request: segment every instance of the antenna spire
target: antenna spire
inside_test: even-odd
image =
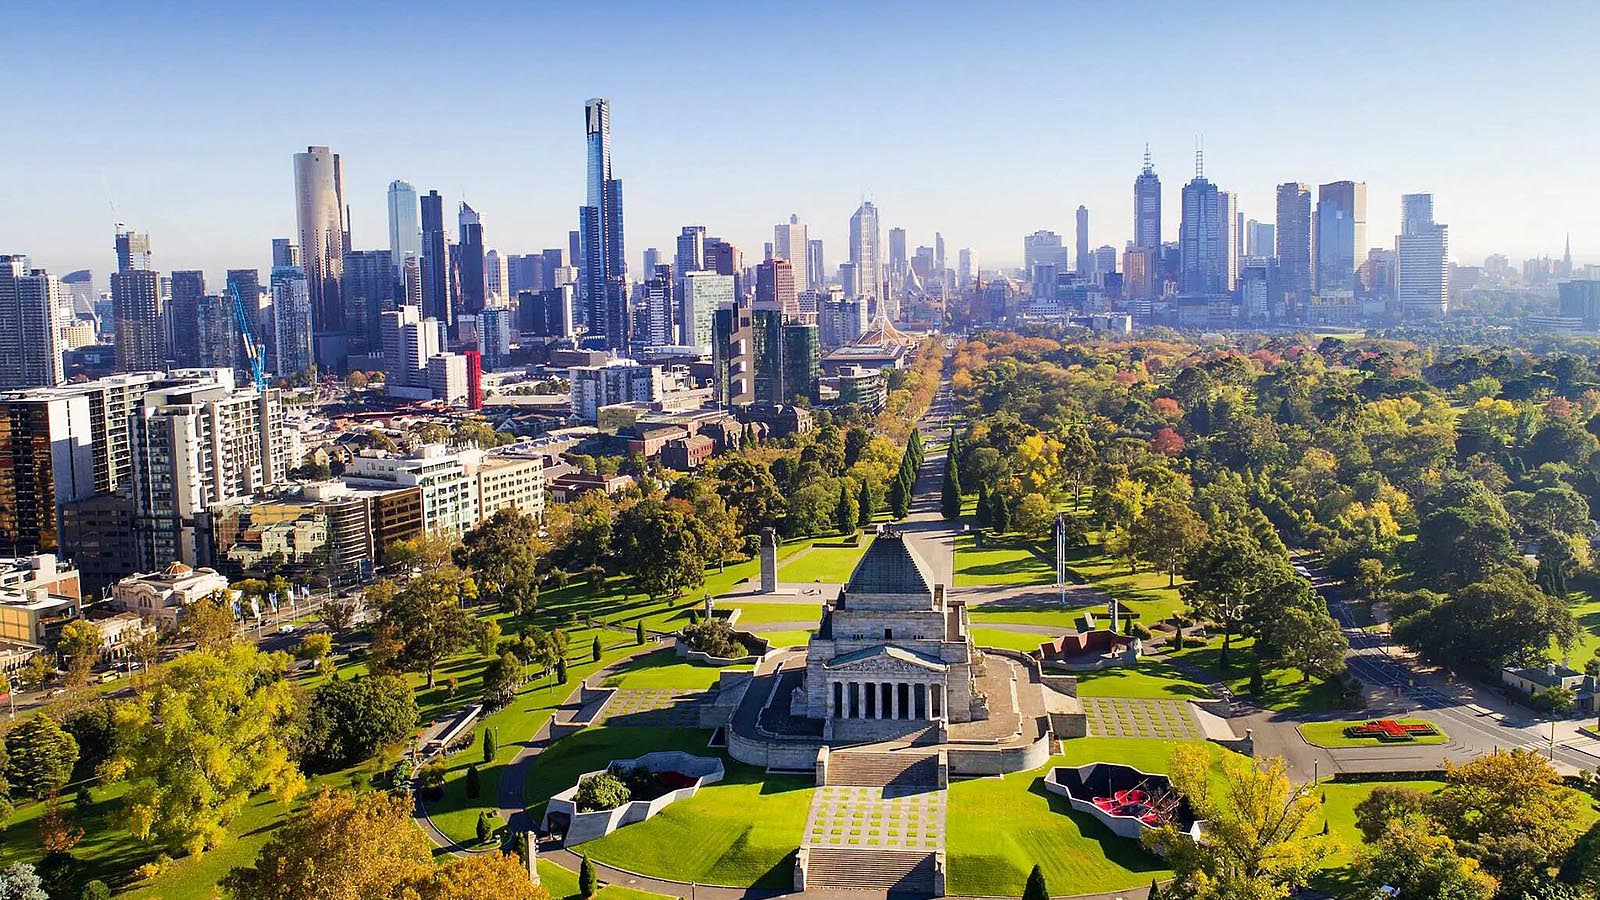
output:
[[[1197,135],[1196,148],[1196,162],[1195,175],[1196,179],[1204,177],[1203,170],[1203,138]]]

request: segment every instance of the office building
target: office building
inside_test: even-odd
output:
[[[819,286],[810,280],[811,268],[809,258],[809,239],[807,226],[799,220],[797,214],[792,214],[788,222],[776,225],[774,229],[774,257],[789,260],[792,267],[797,292],[811,290]]]
[[[1024,237],[1023,255],[1025,276],[1031,280],[1037,267],[1043,265],[1052,266],[1055,272],[1064,272],[1068,270],[1068,252],[1064,245],[1061,237],[1053,231],[1041,230]]]
[[[467,203],[463,202],[459,206],[456,252],[456,267],[461,314],[475,315],[482,310],[486,302],[485,251],[481,218]]]
[[[778,309],[787,320],[798,314],[798,306],[794,270],[792,263],[788,259],[775,258],[765,260],[756,267],[756,308]]]
[[[1134,183],[1134,230],[1133,249],[1155,251],[1161,247],[1161,192],[1160,181],[1153,168],[1148,144],[1145,149],[1143,166]]]
[[[827,283],[826,272],[823,251],[823,241],[819,239],[808,239],[808,282],[813,290],[819,289]]]
[[[164,305],[158,274],[150,268],[151,256],[148,236],[128,231],[118,231],[116,242],[119,270],[111,276],[118,368],[122,372],[154,371],[165,367]]]
[[[1203,175],[1203,156],[1196,152],[1196,176],[1182,188],[1182,195],[1179,248],[1180,256],[1180,290],[1189,295],[1216,294],[1226,290],[1226,263],[1221,201],[1217,187]]]
[[[733,276],[708,271],[684,272],[680,283],[681,293],[678,319],[680,327],[678,342],[682,345],[695,347],[701,354],[712,354],[715,335],[715,323],[718,310],[733,305],[737,298]]]
[[[963,248],[958,251],[957,272],[957,278],[962,291],[972,284],[978,273],[974,251],[969,248]]]
[[[647,403],[658,401],[664,392],[664,373],[659,367],[638,364],[635,360],[615,359],[600,365],[572,367],[568,371],[572,415],[583,422],[596,422],[600,408],[618,403],[635,402]]]
[[[584,306],[586,326],[591,339],[606,349],[623,349],[629,345],[621,180],[612,177],[611,160],[609,101],[596,97],[585,104],[587,183],[586,205],[580,209],[580,298]]]
[[[309,287],[303,269],[291,267],[277,267],[271,272],[270,285],[272,299],[273,341],[274,354],[269,368],[279,377],[290,378],[306,373],[315,361],[312,339],[315,317],[314,308],[311,303]]]
[[[1278,295],[1294,308],[1301,308],[1310,298],[1312,287],[1312,204],[1310,186],[1303,183],[1284,183],[1277,186],[1275,231],[1277,266],[1277,282],[1281,287]]]
[[[503,299],[515,299],[522,290],[536,292],[544,288],[542,272],[542,254],[510,254],[505,257],[504,266],[505,274]]]
[[[400,276],[406,259],[412,257],[420,259],[422,252],[422,241],[418,195],[413,185],[403,180],[395,180],[389,185],[387,199],[390,258],[396,279]]]
[[[312,316],[316,362],[325,369],[337,371],[344,367],[346,322],[340,293],[343,257],[348,250],[348,226],[342,188],[342,169],[340,156],[321,146],[309,146],[305,152],[294,155],[298,242]]]
[[[379,316],[382,312],[395,306],[398,281],[390,250],[353,250],[344,257],[341,290],[345,304],[350,341],[349,352],[351,356],[380,352]]]
[[[1402,195],[1402,226],[1395,245],[1396,275],[1396,294],[1406,318],[1436,318],[1444,315],[1448,310],[1449,289],[1448,226],[1434,222],[1433,195],[1424,193]]]
[[[59,316],[64,293],[59,281],[44,270],[28,268],[27,257],[19,255],[0,255],[0,389],[54,386],[64,380],[62,323]]]
[[[1090,255],[1089,226],[1089,214],[1086,206],[1080,205],[1076,211],[1075,231],[1076,245],[1076,267],[1075,271],[1080,279],[1088,279],[1093,277],[1094,271]]]
[[[571,337],[575,332],[575,285],[569,283],[537,292],[525,291],[519,293],[517,300],[517,327],[520,332],[539,337]]]
[[[723,408],[742,407],[754,402],[753,318],[749,302],[743,298],[735,298],[734,302],[719,306],[714,310],[713,329],[713,402]]]
[[[435,319],[449,326],[456,311],[453,304],[449,246],[443,215],[443,197],[436,191],[432,191],[420,198],[421,230],[421,312],[424,317]]]
[[[1366,256],[1366,186],[1364,182],[1341,181],[1319,185],[1315,224],[1315,288],[1319,295],[1338,290],[1356,290],[1356,264]]]
[[[412,456],[395,456],[380,450],[365,450],[352,459],[342,477],[345,483],[353,488],[387,490],[398,488],[415,488],[421,492],[421,527],[428,533],[459,537],[480,521],[478,502],[479,493],[476,476],[468,475],[462,453],[450,453],[441,443],[421,446]]]
[[[1584,279],[1575,279],[1558,284],[1558,312],[1561,317],[1582,320],[1585,329],[1593,330],[1600,327],[1600,280]]]
[[[1245,256],[1253,258],[1263,258],[1275,256],[1275,229],[1273,224],[1251,219],[1246,221],[1244,230]]]
[[[881,290],[882,276],[881,240],[878,209],[869,201],[864,201],[849,220],[849,259],[852,266],[853,284],[846,285],[847,292],[878,297]]]
[[[643,332],[635,336],[644,344],[658,346],[670,344],[676,341],[680,330],[676,326],[677,312],[676,281],[671,265],[657,265],[643,284]]]
[[[818,325],[809,323],[787,322],[782,325],[783,340],[782,359],[782,379],[785,402],[801,398],[816,400],[820,371],[820,343]]]
[[[428,387],[428,360],[445,350],[441,338],[441,326],[437,319],[423,318],[416,306],[404,305],[380,314],[380,325],[383,349],[386,392],[396,396],[417,397],[416,393],[406,393],[405,389],[423,390]]]
[[[487,249],[484,254],[484,286],[486,302],[508,299],[507,288],[508,271],[507,260],[495,249]]]
[[[1237,286],[1239,271],[1243,256],[1241,240],[1242,223],[1238,215],[1236,195],[1231,192],[1219,191],[1217,197],[1218,233],[1221,246],[1220,251],[1222,259],[1222,291],[1233,292]]]
[[[231,290],[220,294],[207,294],[202,297],[199,309],[199,335],[200,349],[198,366],[205,368],[241,368],[242,357],[238,335],[237,322]],[[246,305],[247,315],[252,305],[258,301],[252,300]]]
[[[675,270],[681,273],[706,270],[704,245],[706,234],[705,226],[693,225],[683,227],[676,241]]]
[[[903,228],[894,227],[888,230],[888,274],[891,279],[898,279],[903,277],[908,268],[907,244],[906,233]]]
[[[205,280],[203,271],[191,270],[178,270],[171,273],[171,289],[166,307],[170,330],[170,341],[168,345],[171,359],[178,367],[194,367],[200,365],[201,344],[200,339],[200,320],[202,299],[205,295]]]
[[[299,266],[301,262],[299,247],[292,238],[274,238],[271,242],[271,263],[273,267],[282,266]]]
[[[481,364],[484,370],[495,371],[508,366],[514,326],[512,309],[505,305],[493,305],[485,308],[479,315],[479,350],[481,354]]]
[[[428,388],[433,398],[452,406],[466,406],[469,398],[468,367],[467,355],[460,353],[440,353],[429,358],[427,362],[427,378]]]

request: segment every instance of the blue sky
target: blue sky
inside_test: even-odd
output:
[[[1022,234],[1047,227],[1069,236],[1077,204],[1090,207],[1092,244],[1123,245],[1130,232],[1131,184],[1147,141],[1164,184],[1166,240],[1176,239],[1178,187],[1192,174],[1196,135],[1203,135],[1208,177],[1238,194],[1244,215],[1271,221],[1273,184],[1350,178],[1369,182],[1369,244],[1392,244],[1401,192],[1433,191],[1457,260],[1477,264],[1485,253],[1558,254],[1569,230],[1578,260],[1600,261],[1600,70],[1592,41],[1600,20],[1597,4],[914,3],[345,3],[199,4],[155,1],[139,4],[48,3],[13,8],[5,69],[11,122],[0,148],[0,252],[26,252],[54,271],[111,268],[112,215],[151,235],[160,268],[266,266],[271,237],[293,232],[292,153],[322,143],[342,154],[357,247],[385,247],[384,190],[394,177],[471,202],[483,216],[488,244],[510,253],[564,245],[584,192],[582,102],[593,95],[612,100],[615,173],[624,180],[629,268],[647,246],[669,248],[680,225],[700,222],[757,257],[774,224],[796,211],[825,242],[830,269],[843,256],[847,217],[866,195],[915,247],[942,230],[950,252],[973,246],[985,266],[1020,263]]]

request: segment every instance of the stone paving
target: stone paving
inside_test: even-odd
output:
[[[1187,701],[1167,699],[1123,698],[1082,698],[1088,721],[1088,731],[1091,736],[1172,740],[1199,740],[1205,737],[1194,716]]]
[[[810,809],[803,843],[808,847],[934,851],[941,850],[944,844],[947,792],[936,788],[887,788],[834,785],[816,787]]]
[[[698,727],[698,707],[714,698],[714,692],[690,689],[616,689],[615,694],[605,706],[602,721],[612,726],[684,727]]]

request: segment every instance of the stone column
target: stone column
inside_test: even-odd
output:
[[[831,720],[835,718],[836,700],[836,695],[838,695],[841,687],[839,682],[832,682],[827,685],[825,702],[826,708],[825,718]]]
[[[771,528],[765,528],[762,533],[759,554],[760,593],[772,593],[776,591],[777,585],[777,542],[775,530]]]

